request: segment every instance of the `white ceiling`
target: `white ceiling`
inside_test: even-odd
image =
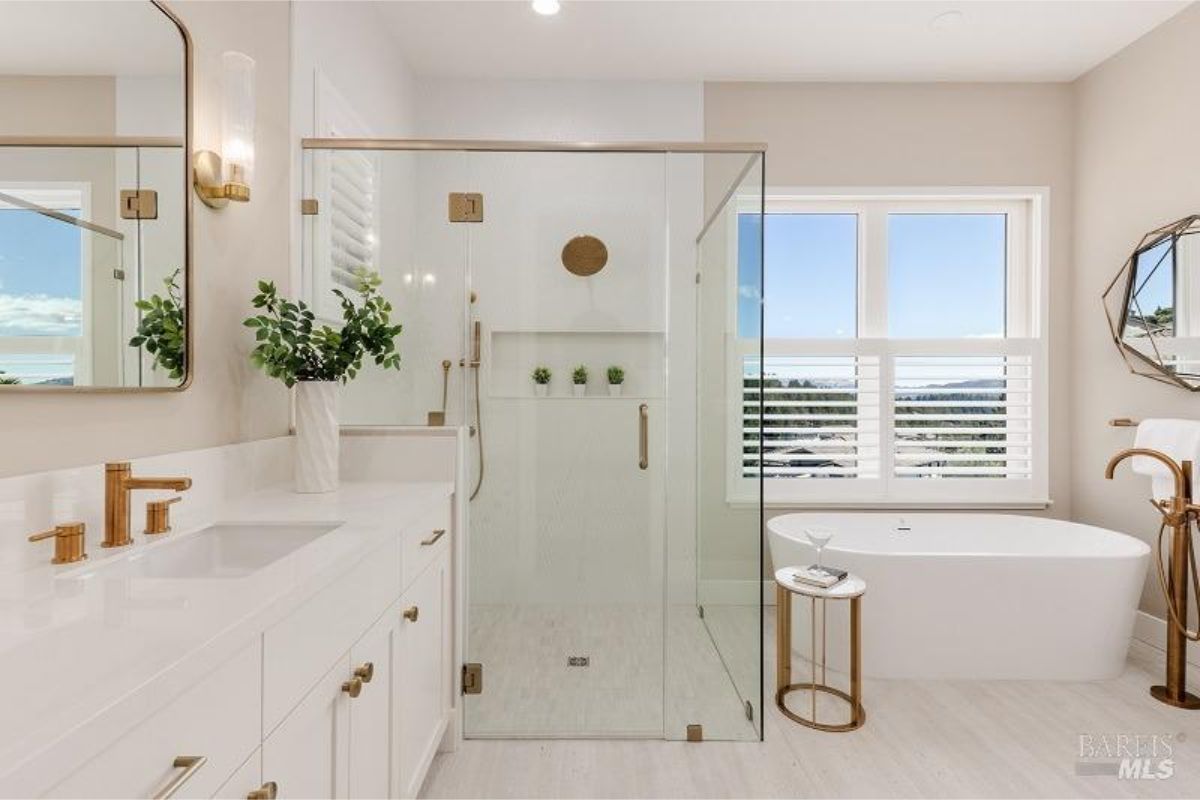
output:
[[[562,12],[550,18],[535,14],[526,0],[479,2],[408,0],[378,4],[411,66],[418,75],[445,77],[689,80],[926,81],[1069,81],[1084,73],[1189,5],[1185,0],[966,0],[959,2],[930,2],[926,0],[735,0],[624,2],[609,0],[562,0]],[[933,23],[940,15],[957,11],[957,24],[953,18]]]

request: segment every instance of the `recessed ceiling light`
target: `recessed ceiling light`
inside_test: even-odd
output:
[[[557,14],[560,10],[560,5],[559,0],[533,0],[532,5],[533,10],[540,15],[547,16],[551,16]]]
[[[965,22],[965,16],[963,12],[958,10],[952,10],[940,14],[934,17],[930,23],[930,28],[936,31],[947,31],[956,30],[962,27]]]

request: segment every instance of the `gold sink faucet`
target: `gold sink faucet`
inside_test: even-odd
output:
[[[191,487],[191,479],[186,477],[159,477],[137,478],[132,476],[130,462],[107,463],[105,469],[105,526],[102,547],[109,548],[125,546],[132,543],[130,505],[130,493],[134,490],[154,489],[184,491]]]

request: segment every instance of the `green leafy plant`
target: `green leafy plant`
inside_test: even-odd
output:
[[[607,377],[609,385],[621,385],[623,382],[625,377],[625,373],[622,367],[614,365],[607,368]]]
[[[572,382],[576,385],[587,385],[589,376],[587,367],[584,365],[577,365],[572,372]]]
[[[21,380],[17,377],[7,375],[4,371],[0,370],[0,385],[19,385]]]
[[[259,281],[257,295],[252,299],[253,306],[263,312],[245,320],[244,325],[255,330],[257,344],[251,353],[251,361],[270,376],[282,381],[289,387],[304,381],[337,381],[344,383],[358,375],[365,357],[371,357],[375,364],[385,369],[399,369],[401,358],[394,341],[402,329],[402,325],[392,325],[390,319],[391,305],[380,293],[381,277],[369,271],[360,269],[356,274],[359,280],[357,304],[340,290],[333,290],[340,302],[344,324],[340,330],[316,323],[314,314],[303,301],[295,302],[279,296],[273,282]]]
[[[550,383],[552,375],[551,370],[545,366],[538,366],[533,371],[531,375],[532,379],[536,384],[545,385]]]
[[[172,380],[181,380],[186,370],[186,344],[185,313],[178,282],[181,270],[177,269],[163,281],[166,291],[165,295],[153,294],[149,298],[136,301],[134,306],[142,312],[136,335],[129,340],[129,347],[143,347],[153,358],[152,369],[163,368]]]

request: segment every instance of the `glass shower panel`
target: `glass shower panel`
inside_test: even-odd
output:
[[[719,664],[719,671],[710,666],[711,681],[690,708],[708,739],[756,739],[762,736],[763,695],[762,604],[763,554],[759,425],[763,406],[763,160],[761,155],[709,154],[705,159],[706,226],[697,241],[698,288],[696,304],[697,394],[696,614],[711,644],[711,653],[701,653]]]
[[[467,298],[468,224],[450,223],[447,210],[449,193],[462,191],[468,182],[466,153],[449,151],[361,150],[309,150],[305,160],[306,197],[318,200],[318,213],[304,216],[303,296],[321,319],[338,328],[342,313],[333,289],[354,292],[356,270],[367,269],[381,274],[383,293],[393,305],[392,319],[404,326],[397,343],[402,357],[399,371],[385,371],[370,363],[341,393],[340,416],[343,425],[463,425],[462,388],[470,376],[461,361],[463,351]]]
[[[470,512],[467,661],[483,664],[485,692],[464,698],[467,736],[603,736],[662,737],[663,727],[664,637],[663,599],[667,406],[667,245],[666,156],[661,153],[471,152],[468,190],[482,194],[484,221],[470,225],[470,331],[478,323],[481,361],[478,371],[483,480]],[[543,389],[533,378],[538,367],[548,371]],[[462,402],[475,405],[475,386],[468,386]]]

